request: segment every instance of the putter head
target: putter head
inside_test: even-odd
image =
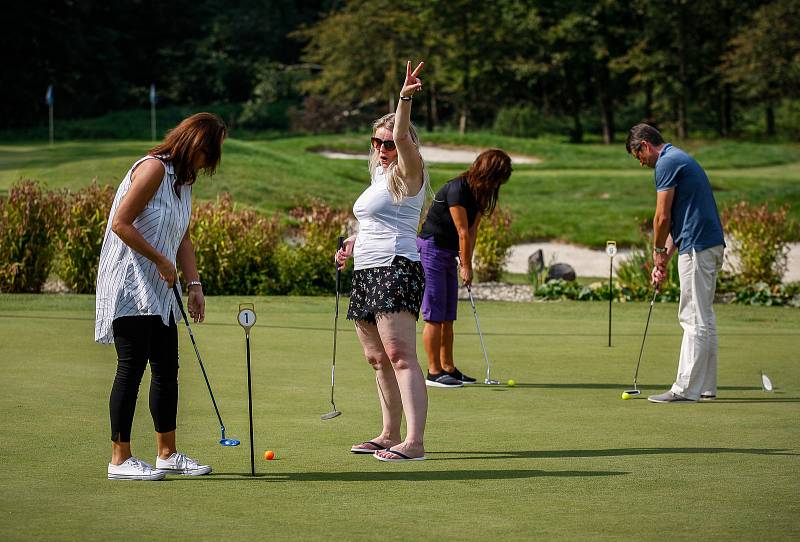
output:
[[[641,391],[637,389],[632,389],[634,390],[625,390],[624,393],[626,393],[631,396],[636,396],[641,394]]]
[[[488,378],[484,380],[484,384],[487,385],[499,385],[500,383],[499,381],[490,379],[488,379]]]
[[[240,441],[235,439],[226,438],[222,438],[219,442],[222,446],[232,447],[240,445]]]
[[[323,420],[328,420],[339,416],[343,413],[337,410],[334,410],[321,416],[322,421]]]

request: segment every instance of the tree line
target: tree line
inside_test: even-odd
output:
[[[8,127],[32,125],[45,119],[44,90],[49,83],[55,84],[57,110],[66,118],[96,115],[118,109],[143,107],[151,81],[157,85],[162,103],[200,106],[213,103],[242,103],[241,122],[252,128],[288,127],[276,119],[291,112],[304,130],[344,129],[355,119],[393,108],[404,61],[425,59],[424,86],[415,113],[430,131],[446,125],[465,131],[507,119],[506,130],[522,136],[557,124],[579,143],[587,133],[595,133],[608,143],[630,123],[645,119],[670,129],[680,138],[713,131],[722,136],[736,135],[743,115],[760,114],[766,134],[775,135],[779,108],[797,102],[800,92],[800,4],[795,0],[652,0],[632,3],[615,0],[360,0],[334,1],[236,0],[222,4],[208,0],[162,2],[135,0],[124,2],[39,2],[9,5],[10,20],[18,21],[6,31],[5,91],[11,95],[0,106]]]

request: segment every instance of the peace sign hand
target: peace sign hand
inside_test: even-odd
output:
[[[408,97],[413,96],[414,93],[422,89],[422,81],[417,76],[424,66],[424,62],[420,62],[413,72],[411,70],[411,61],[407,61],[407,68],[405,81],[402,89],[400,93],[401,97]]]

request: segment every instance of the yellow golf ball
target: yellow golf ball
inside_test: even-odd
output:
[[[514,387],[516,383],[515,380],[511,379],[510,378],[507,382],[507,386],[512,387]]]
[[[629,393],[625,392],[623,392],[621,396],[621,397],[623,400],[627,400],[631,398],[631,396]]]

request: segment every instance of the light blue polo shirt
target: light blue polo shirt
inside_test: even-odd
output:
[[[719,245],[724,245],[723,231],[717,207],[708,177],[698,162],[682,150],[667,143],[661,151],[655,166],[655,185],[658,192],[675,189],[671,212],[671,233],[673,241],[679,248],[679,254],[686,254],[693,249],[698,252]]]

